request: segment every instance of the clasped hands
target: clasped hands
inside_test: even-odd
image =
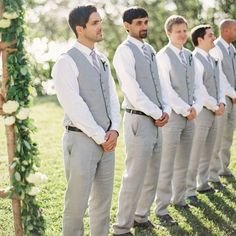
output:
[[[155,126],[159,127],[163,127],[167,122],[168,124],[169,117],[168,113],[164,112],[163,113],[162,115],[159,119],[155,120],[154,121]]]
[[[225,109],[225,105],[222,103],[221,102],[218,106],[220,107],[213,113],[218,116],[219,116],[223,114]]]
[[[105,137],[106,142],[105,140],[105,142],[101,144],[102,147],[105,152],[109,152],[114,151],[117,143],[117,139],[119,135],[117,131],[113,130],[109,130],[111,131],[107,131]]]

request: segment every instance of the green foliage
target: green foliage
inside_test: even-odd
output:
[[[26,179],[30,173],[35,171],[35,168],[39,165],[38,156],[38,149],[36,143],[32,141],[31,134],[35,129],[32,121],[28,118],[23,120],[16,119],[15,125],[16,135],[16,144],[15,159],[11,166],[16,170],[12,178],[13,192],[22,199],[22,211],[21,213],[24,231],[24,235],[42,235],[45,229],[45,224],[38,204],[35,197],[28,194],[33,184],[28,183]],[[25,32],[24,25],[24,0],[4,0],[4,12],[13,12],[17,13],[18,17],[11,20],[11,25],[7,28],[1,29],[2,35],[2,41],[7,42],[11,42],[16,39],[16,43],[14,46],[17,50],[9,55],[7,63],[8,81],[6,101],[11,100],[17,101],[20,105],[20,107],[29,107],[30,103],[30,98],[31,80],[26,53],[24,47]]]

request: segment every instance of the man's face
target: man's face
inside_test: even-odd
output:
[[[187,26],[184,22],[183,24],[176,24],[172,25],[172,27],[171,32],[167,32],[168,38],[169,36],[170,41],[174,46],[181,47],[186,43],[188,35],[187,34]]]
[[[232,23],[229,27],[229,29],[230,41],[232,42],[236,41],[236,22]]]
[[[148,27],[148,17],[143,17],[145,18],[141,18],[133,19],[131,24],[130,24],[127,22],[124,23],[127,31],[128,31],[129,35],[137,39],[143,41],[141,40],[147,37]]]
[[[204,47],[205,48],[208,50],[212,49],[214,46],[214,40],[216,39],[214,34],[212,30],[213,29],[207,29],[203,38],[203,39],[201,38],[199,39]]]
[[[96,42],[98,42],[102,40],[102,28],[101,23],[102,21],[100,16],[98,12],[93,12],[90,16],[85,28],[82,28],[81,31],[81,36],[84,37],[85,40],[95,43]]]

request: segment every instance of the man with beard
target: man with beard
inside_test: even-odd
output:
[[[234,177],[230,169],[229,170],[230,158],[231,155],[230,150],[233,141],[234,127],[235,127],[236,109],[236,50],[232,43],[236,41],[236,21],[232,19],[225,19],[220,24],[220,37],[216,38],[215,45],[216,45],[215,49],[211,50],[212,55],[221,61],[224,75],[223,79],[225,80],[224,84],[225,88],[226,102],[226,109],[225,113],[220,121],[218,135],[217,133],[216,143],[213,154],[210,170],[210,181],[219,181],[219,175],[226,177]]]
[[[94,5],[76,7],[70,12],[69,19],[69,24],[76,36],[77,40],[69,51],[61,56],[54,66],[52,73],[54,80],[58,98],[65,112],[65,117],[64,121],[65,131],[63,139],[64,162],[67,181],[67,188],[65,196],[65,205],[63,215],[63,236],[84,236],[83,218],[88,205],[89,197],[90,236],[107,236],[109,230],[110,208],[112,195],[114,172],[114,151],[117,141],[120,119],[118,99],[108,62],[104,55],[97,51],[94,47],[96,42],[102,41],[101,22],[101,18]]]
[[[219,117],[224,113],[225,97],[221,76],[220,64],[210,56],[209,52],[214,46],[215,37],[210,25],[200,25],[193,28],[191,32],[192,41],[195,47],[193,54],[198,73],[198,79],[202,80],[204,85],[203,104],[203,108],[195,122],[195,129],[187,177],[187,194],[186,194],[188,201],[191,205],[198,206],[199,202],[197,196],[196,189],[199,193],[203,193],[213,191],[212,187],[208,184],[209,168],[217,131],[217,125]],[[223,186],[220,182],[213,182],[212,186],[219,189]]]
[[[148,219],[151,205],[154,200],[156,188],[161,157],[161,140],[160,127],[164,126],[168,121],[170,110],[160,83],[154,51],[152,47],[143,40],[147,37],[148,23],[148,13],[142,8],[134,7],[126,10],[123,15],[124,26],[128,34],[128,38],[116,50],[113,61],[114,65],[124,97],[123,107],[125,111],[124,118],[124,134],[126,149],[126,161],[119,198],[119,202],[116,222],[113,227],[114,231],[114,235],[133,235],[130,231],[131,227],[138,227],[148,229],[155,227]]]
[[[180,208],[189,208],[185,201],[186,183],[186,177],[192,143],[194,128],[194,120],[202,108],[201,96],[202,84],[195,76],[197,75],[191,52],[183,47],[187,40],[187,21],[182,16],[174,15],[168,18],[165,23],[165,30],[169,40],[169,44],[162,49],[157,55],[158,66],[162,75],[163,83],[168,94],[168,97],[172,111],[168,124],[162,130],[163,137],[162,152],[162,159],[157,190],[157,205],[156,214],[162,224],[167,225],[173,225],[178,223],[168,214],[167,208],[171,201],[175,205]]]

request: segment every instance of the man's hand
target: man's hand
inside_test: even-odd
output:
[[[215,115],[219,116],[223,114],[225,109],[225,106],[222,102],[221,104],[220,102],[219,107],[215,112]]]
[[[105,138],[106,142],[102,143],[101,145],[103,149],[105,152],[109,152],[114,151],[115,148],[117,143],[118,133],[118,132],[114,130],[111,130],[107,132],[105,136]]]
[[[191,113],[186,117],[188,120],[192,120],[196,118],[197,114],[196,109],[193,107],[191,107],[187,110]]]
[[[233,100],[232,98],[232,103],[235,104],[236,104],[236,98],[234,98]]]
[[[163,127],[168,121],[169,120],[169,116],[168,113],[164,112],[163,113],[163,114],[159,119],[155,120],[155,126],[159,127]]]

